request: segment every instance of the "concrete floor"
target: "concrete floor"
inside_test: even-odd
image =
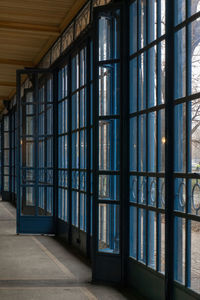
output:
[[[123,295],[118,291],[111,287],[91,284],[91,269],[62,245],[52,237],[44,236],[16,236],[16,227],[15,208],[8,203],[0,201],[0,300],[65,300],[82,300],[111,299],[116,300],[131,299],[136,300],[136,298]]]

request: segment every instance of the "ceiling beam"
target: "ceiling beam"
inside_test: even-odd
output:
[[[9,97],[5,96],[0,96],[0,101],[7,100],[9,100]]]
[[[0,81],[0,86],[9,87],[16,87],[16,83],[14,82],[8,82]]]
[[[32,67],[33,67],[33,63],[30,61],[19,60],[11,59],[0,58],[0,64],[12,65],[17,66]]]
[[[35,33],[39,35],[49,35],[58,36],[60,33],[60,31],[58,27],[54,26],[41,25],[35,24],[23,23],[4,21],[0,21],[0,30],[10,30],[19,31],[27,33]]]

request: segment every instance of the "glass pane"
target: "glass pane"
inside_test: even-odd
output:
[[[35,215],[35,199],[34,188],[32,187],[21,187],[21,214],[24,215]]]
[[[138,209],[138,258],[141,262],[145,263],[146,261],[146,211],[143,209]]]
[[[174,1],[174,10],[175,8],[174,15],[174,21],[175,25],[177,25],[185,20],[186,12],[186,4],[185,6],[186,1],[181,0],[178,0]]]
[[[142,53],[138,58],[138,79],[139,83],[138,92],[139,92],[138,96],[139,106],[139,110],[142,110],[146,108],[146,64],[146,53]]]
[[[80,229],[86,232],[86,220],[87,216],[86,207],[86,194],[80,193]]]
[[[200,91],[199,83],[200,77],[200,43],[199,38],[200,22],[200,18],[199,18],[190,24],[188,29],[189,33],[189,37],[188,56],[188,72],[190,91],[188,91],[192,94],[199,93]],[[193,1],[196,2],[198,1]]]
[[[131,206],[130,209],[130,246],[129,255],[134,258],[137,258],[137,208]]]
[[[120,82],[120,71],[119,64],[109,64],[111,65],[106,64],[108,65],[99,68],[99,114],[100,116],[109,115],[115,115],[119,113]]]
[[[157,36],[157,0],[148,0],[148,41],[149,43],[155,40]]]
[[[138,128],[139,134],[139,143],[138,148],[139,146],[138,153],[139,157],[138,158],[138,170],[141,171],[145,171],[146,169],[146,115],[140,115],[139,118],[138,122],[139,122],[138,126],[140,127]]]
[[[157,149],[157,143],[156,124],[156,112],[153,112],[148,114],[148,171],[151,172],[155,172],[156,170],[156,165],[157,155],[156,157]]]
[[[147,15],[146,17],[147,11],[147,5],[146,0],[138,0],[139,4],[139,25],[138,34],[139,48],[143,48],[146,44],[146,25]]]
[[[189,243],[188,248],[190,251],[190,257],[189,257],[191,264],[191,269],[190,271],[191,277],[189,281],[190,282],[189,286],[190,288],[198,293],[200,293],[200,278],[199,274],[200,266],[200,259],[199,261],[200,255],[200,246],[199,248],[200,242],[200,222],[191,221],[188,223]]]
[[[157,134],[158,136],[157,140],[158,144],[158,171],[160,172],[164,172],[165,168],[165,145],[166,141],[165,134],[165,110],[161,110],[159,111],[158,112],[158,130]]]
[[[130,121],[130,153],[130,171],[137,171],[137,118],[131,118]]]
[[[130,102],[130,107],[129,112],[132,113],[136,112],[137,110],[137,59],[134,59],[130,61],[130,71],[129,76],[130,82],[129,86]]]
[[[186,111],[185,102],[184,104],[180,104],[175,106],[174,111],[175,128],[174,131],[174,168],[175,172],[185,172],[186,168]]]
[[[174,220],[174,279],[179,282],[183,284],[185,283],[185,219],[179,218],[180,217],[175,217]]]
[[[99,231],[98,236],[99,240],[98,247],[99,251],[103,252],[112,253],[119,253],[120,249],[120,243],[119,224],[120,212],[119,205],[103,204],[99,204],[98,209],[98,217],[99,215],[98,221],[99,225],[98,226]]]
[[[148,203],[150,206],[154,206],[155,208],[156,204],[156,202],[157,194],[156,196],[157,191],[156,186],[157,188],[156,178],[152,177],[149,177],[148,180]]]
[[[163,214],[158,214],[158,271],[164,274],[165,272],[165,215]]]
[[[102,170],[119,170],[120,162],[120,154],[119,149],[120,141],[119,137],[120,133],[119,126],[119,120],[110,120],[108,121],[99,121],[99,169]]]
[[[178,211],[185,212],[186,208],[186,183],[185,179],[181,178],[176,178],[174,182],[174,209]]]
[[[189,167],[189,171],[195,173],[200,173],[200,146],[199,141],[200,143],[200,128],[199,123],[200,125],[200,116],[199,112],[200,108],[200,99],[198,99],[188,103],[188,114],[189,124],[188,128],[189,134],[190,143],[189,148],[189,162],[188,160]]]
[[[157,72],[156,66],[157,64],[156,59],[157,61],[157,50],[156,45],[148,50],[148,107],[152,107],[156,105],[157,103],[157,76],[156,72]]]
[[[148,217],[148,266],[154,269],[156,269],[156,250],[157,236],[157,232],[156,227],[157,229],[156,222],[156,212],[150,211],[149,210]]]
[[[139,192],[138,190],[139,194],[138,193],[139,198],[139,203],[141,204],[145,204],[146,202],[146,187],[147,189],[146,184],[147,184],[146,181],[146,177],[138,177],[138,184],[139,184],[138,188]]]
[[[99,61],[114,59],[118,58],[119,54],[120,36],[120,20],[119,11],[115,11],[115,16],[117,17],[103,17],[103,16],[99,18]]]
[[[137,51],[137,1],[134,1],[130,6],[130,12],[129,16],[130,16],[129,20],[130,36],[130,54],[132,54]]]
[[[102,200],[116,200],[116,201],[120,200],[120,176],[114,175],[99,175],[99,199]]]
[[[137,200],[137,176],[130,176],[130,193],[129,197],[130,201],[129,199],[130,202],[135,202],[136,204]]]
[[[174,88],[175,93],[174,95],[175,99],[183,97],[186,95],[186,29],[184,28],[175,33],[174,41],[175,43],[175,49],[174,53],[175,59],[174,69],[175,89]]]
[[[188,190],[189,194],[188,201],[188,210],[190,214],[196,215],[200,215],[200,183],[199,179],[192,179],[188,181]]]

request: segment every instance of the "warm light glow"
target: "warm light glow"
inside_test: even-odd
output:
[[[161,141],[162,139],[162,144],[165,144],[166,143],[166,139],[167,138],[163,137],[162,137]]]
[[[20,142],[21,146],[23,142],[21,138]]]

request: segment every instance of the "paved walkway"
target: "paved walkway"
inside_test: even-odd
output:
[[[107,299],[119,300],[129,299],[113,288],[97,285],[90,284],[91,278],[91,269],[71,253],[66,250],[66,248],[56,241],[53,237],[43,236],[30,236],[16,235],[16,229],[15,209],[8,203],[0,201],[0,300],[67,300],[86,300]]]

